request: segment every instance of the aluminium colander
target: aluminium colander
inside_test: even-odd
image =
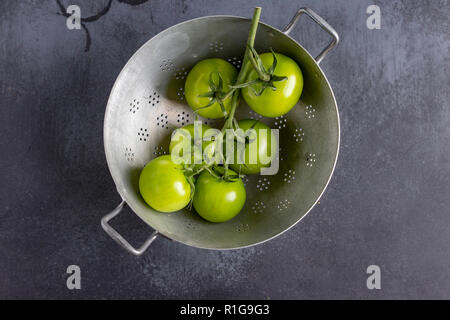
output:
[[[271,48],[296,60],[301,68],[304,78],[304,87],[300,102],[286,115],[272,119],[264,118],[253,112],[242,99],[235,115],[239,119],[251,118],[259,119],[271,127],[279,129],[280,145],[278,174],[269,176],[254,175],[244,177],[247,194],[246,204],[240,214],[228,222],[217,224],[205,221],[193,211],[185,209],[175,213],[160,213],[149,207],[140,196],[138,182],[140,172],[148,161],[168,152],[168,146],[173,129],[193,122],[194,115],[184,98],[184,81],[190,69],[200,60],[213,57],[223,58],[240,68],[250,27],[250,19],[233,16],[207,16],[180,23],[163,31],[148,41],[132,56],[119,75],[112,89],[106,109],[104,123],[104,144],[108,166],[119,193],[123,200],[114,210],[102,218],[102,227],[114,240],[131,253],[140,256],[159,235],[195,247],[213,249],[235,249],[255,245],[273,238],[292,227],[306,215],[320,198],[332,175],[338,155],[340,132],[339,116],[334,95],[325,75],[318,64],[339,41],[336,31],[323,19],[310,9],[301,7],[283,31],[260,22],[254,46],[259,53]],[[304,12],[332,36],[332,41],[315,59],[298,43],[288,35]],[[136,249],[114,229],[107,222],[120,213],[126,204],[146,223],[155,230],[140,248]],[[216,120],[202,119],[205,124],[220,128],[222,123]]]

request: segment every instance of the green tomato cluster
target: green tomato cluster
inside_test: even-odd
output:
[[[246,76],[247,83],[256,82],[247,86],[242,89],[242,95],[245,101],[251,109],[262,116],[272,118],[281,116],[286,114],[296,105],[300,98],[303,88],[303,75],[301,70],[297,63],[291,58],[279,53],[268,52],[259,55],[260,60],[265,69],[269,69],[274,63],[276,58],[276,65],[272,71],[274,75],[281,75],[286,79],[282,80],[274,81],[271,88],[262,91],[263,82],[257,82],[259,75],[255,69],[250,69]],[[208,105],[213,99],[220,100],[220,96],[225,93],[215,91],[215,96],[206,94],[211,91],[210,74],[220,74],[222,81],[222,87],[229,90],[233,85],[237,75],[237,71],[233,65],[222,59],[212,58],[203,60],[195,65],[188,75],[185,84],[185,94],[188,105],[199,115],[206,118],[218,119],[224,116],[219,103],[217,102],[209,106]],[[230,112],[230,97],[226,97],[223,101],[224,108],[226,112]],[[216,83],[219,81],[213,77],[212,81]]]
[[[235,85],[239,73],[233,65],[222,59],[214,58],[202,60],[196,64],[188,74],[185,85],[185,94],[187,103],[197,115],[214,119],[225,117],[228,124],[243,133],[240,149],[236,140],[227,140],[227,144],[234,143],[233,154],[228,154],[226,143],[219,145],[217,140],[206,137],[206,133],[211,131],[211,127],[204,125],[200,126],[201,134],[196,131],[196,127],[192,124],[176,129],[172,134],[169,150],[171,154],[158,157],[149,162],[142,171],[139,180],[140,193],[147,204],[157,211],[164,212],[176,212],[191,204],[201,217],[210,222],[225,222],[236,216],[243,208],[246,198],[246,190],[241,178],[243,174],[260,174],[261,169],[269,166],[275,154],[274,148],[278,148],[274,134],[269,127],[260,121],[247,119],[238,121],[234,120],[234,112],[232,102],[234,91],[241,89],[242,97],[251,109],[265,117],[278,117],[287,113],[297,104],[303,89],[303,76],[300,68],[294,60],[279,53],[270,52],[259,55],[252,49],[254,68],[246,71],[244,84]],[[222,161],[218,161],[216,155],[220,151]],[[233,159],[229,165],[227,159]]]

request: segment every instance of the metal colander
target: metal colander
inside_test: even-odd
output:
[[[207,222],[194,212],[187,209],[168,214],[155,211],[146,204],[139,193],[138,180],[140,172],[147,162],[154,158],[167,153],[171,132],[176,128],[193,122],[194,116],[184,97],[184,81],[190,69],[200,60],[213,57],[224,58],[240,69],[250,25],[250,19],[232,16],[208,16],[184,22],[163,31],[144,44],[130,59],[116,80],[107,105],[104,123],[104,141],[107,160],[112,177],[123,200],[119,206],[101,220],[103,228],[113,239],[133,254],[142,254],[157,236],[161,235],[194,247],[214,249],[233,249],[254,245],[275,237],[296,224],[317,202],[330,180],[338,154],[340,129],[338,112],[334,95],[326,77],[318,65],[321,60],[338,42],[338,35],[331,26],[310,9],[301,8],[283,32],[260,22],[254,46],[259,53],[271,48],[296,60],[301,68],[304,78],[304,87],[300,102],[287,115],[272,119],[263,118],[251,110],[242,99],[236,113],[237,119],[253,118],[259,119],[271,127],[280,129],[279,172],[273,176],[249,175],[244,178],[247,194],[246,204],[240,214],[230,221],[218,224]],[[333,41],[315,59],[288,34],[304,12],[333,37]],[[143,221],[156,230],[139,249],[135,249],[107,223],[121,211],[126,203]],[[202,119],[208,125],[218,127],[222,125],[222,121]]]

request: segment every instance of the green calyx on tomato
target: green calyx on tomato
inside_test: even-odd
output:
[[[259,55],[253,49],[249,55],[249,60],[252,61],[253,68],[247,75],[246,83],[240,85],[243,98],[253,111],[265,117],[278,117],[287,113],[295,106],[300,98],[303,88],[303,76],[300,68],[294,60],[282,54],[273,52],[273,51]]]
[[[287,76],[279,76],[274,74],[276,68],[278,63],[277,58],[273,50],[271,48],[271,53],[273,58],[273,62],[267,69],[256,51],[253,47],[249,47],[249,59],[254,68],[253,70],[258,74],[258,78],[249,81],[240,85],[232,87],[235,88],[243,88],[250,87],[256,96],[261,96],[268,87],[274,91],[278,89],[274,84],[274,82],[283,81],[287,80]],[[257,91],[255,88],[255,84],[259,84]]]
[[[261,173],[261,169],[269,167],[276,156],[276,152],[278,147],[278,142],[275,135],[272,131],[271,128],[258,120],[246,119],[237,122],[238,128],[242,130],[235,141],[235,143],[232,157],[233,163],[229,166],[234,170],[243,174],[257,174]]]
[[[227,181],[224,179],[220,178],[220,172],[224,168],[218,167],[213,170],[202,171],[195,184],[196,191],[193,200],[193,205],[198,214],[206,220],[213,222],[224,222],[229,220],[236,216],[242,209],[245,203],[246,197],[246,193],[244,185],[242,181],[234,171],[228,169],[230,176],[237,177]],[[217,174],[216,174],[218,170],[219,176]]]
[[[186,79],[185,90],[186,101],[195,113],[203,117],[214,119],[225,117],[229,114],[231,107],[231,97],[234,89],[228,90],[229,87],[235,83],[237,76],[237,70],[232,64],[222,59],[216,58],[211,58],[200,61],[196,64],[189,73]]]
[[[162,212],[174,212],[182,209],[188,205],[191,200],[192,182],[187,179],[184,173],[181,165],[173,163],[170,155],[164,155],[151,160],[144,168],[141,173],[139,179],[139,189],[142,196],[146,203],[155,210]]]

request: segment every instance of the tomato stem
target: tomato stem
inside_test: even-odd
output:
[[[195,193],[195,185],[194,181],[193,176],[188,176],[190,177],[186,177],[189,184],[191,188],[190,199],[188,206],[189,211],[190,210],[192,209],[193,201]]]
[[[252,45],[251,47],[249,47],[248,57],[253,67],[258,74],[259,79],[262,81],[266,82],[270,81],[271,77],[271,75],[267,73],[263,66],[261,61],[260,60],[258,55]]]
[[[260,17],[261,11],[261,7],[255,7],[254,12],[247,41],[246,49],[244,54],[242,66],[239,73],[236,81],[235,86],[242,84],[245,80],[250,65],[248,58],[250,54],[250,48],[253,47],[255,39]],[[239,88],[233,88],[229,91],[234,95],[232,96],[230,112],[227,117],[224,125],[222,129],[222,133],[226,133],[226,129],[232,129],[233,125],[234,115],[239,102],[240,90]],[[224,159],[224,179],[227,180],[228,178],[228,164],[227,159]]]
[[[254,12],[248,37],[241,70],[238,75],[235,86],[242,84],[245,80],[250,65],[248,58],[250,51],[249,47],[253,47],[259,22],[261,11],[261,7],[255,7]],[[226,129],[232,128],[232,124],[235,112],[239,101],[240,89],[237,87],[233,94],[231,104],[230,112],[225,122],[222,132],[225,132]]]
[[[255,7],[252,19],[245,52],[242,65],[235,84],[230,86],[230,90],[226,93],[222,93],[222,88],[220,84],[217,86],[212,79],[212,74],[211,76],[210,83],[211,91],[201,95],[202,96],[211,98],[212,101],[206,106],[201,108],[201,109],[209,107],[216,102],[222,102],[231,96],[231,104],[230,113],[225,116],[225,122],[221,133],[225,133],[227,129],[233,129],[233,124],[235,124],[238,129],[238,126],[234,115],[239,102],[240,89],[239,85],[243,84],[250,67],[252,66],[249,60],[250,53],[255,41],[256,34],[259,22],[261,11],[261,7]],[[204,165],[194,170],[192,168],[188,168],[185,173],[188,181],[191,186],[191,200],[189,205],[189,209],[192,205],[192,203],[195,192],[195,187],[193,177],[199,174],[204,170],[208,171],[212,175],[218,178],[224,179],[226,181],[231,181],[235,178],[236,174],[229,176],[227,159],[224,159],[223,164],[223,168],[224,170],[220,177],[211,168],[215,164]],[[240,171],[236,177],[240,178]],[[196,113],[196,120],[198,116]]]
[[[259,55],[253,47],[249,47],[249,55],[248,57],[255,71],[258,75],[258,78],[239,85],[238,87],[241,88],[250,87],[256,97],[262,95],[264,91],[268,88],[274,90],[278,90],[274,84],[274,82],[287,80],[287,77],[274,75],[275,70],[277,65],[277,60],[276,55],[272,48],[270,49],[273,57],[273,62],[269,69],[265,68],[261,59]],[[260,84],[260,89],[258,92],[252,85],[255,84]]]

